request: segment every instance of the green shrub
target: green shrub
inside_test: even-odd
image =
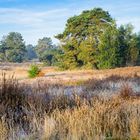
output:
[[[31,65],[30,70],[28,72],[30,78],[34,78],[35,77],[39,74],[40,70],[38,66],[36,65]]]

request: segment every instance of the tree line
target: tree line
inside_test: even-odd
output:
[[[17,32],[10,32],[7,36],[3,36],[2,40],[0,42],[0,61],[3,62],[17,62],[19,63],[28,61],[36,59],[39,59],[37,60],[43,62],[47,65],[55,65],[56,61],[56,58],[59,51],[59,48],[55,45],[53,43],[50,37],[45,37],[41,39],[39,39],[37,45],[33,46],[32,44],[26,45],[21,34]]]
[[[83,11],[80,15],[71,17],[67,21],[66,26],[63,33],[57,35],[54,37],[60,40],[60,45],[58,46],[54,45],[50,37],[45,37],[38,40],[37,46],[30,45],[26,45],[20,33],[12,32],[7,35],[3,37],[0,43],[0,60],[8,62],[21,62],[31,60],[37,58],[41,61],[48,65],[57,65],[63,69],[88,68],[105,69],[119,67],[140,65],[140,33],[134,33],[132,24],[122,25],[118,27],[115,20],[111,16],[108,11],[104,11],[103,9],[99,8],[95,8],[92,10]]]

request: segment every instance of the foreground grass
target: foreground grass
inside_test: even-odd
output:
[[[79,92],[76,87],[68,94],[66,89],[67,87],[63,85],[58,84],[48,84],[48,82],[41,80],[37,81],[32,84],[20,83],[13,77],[10,77],[7,79],[5,74],[3,74],[0,83],[0,140],[8,139],[12,139],[16,140],[21,139],[29,139],[52,140],[93,140],[116,139],[121,140],[130,139],[140,139],[140,103],[139,90],[135,90],[129,85],[130,83],[139,86],[140,82],[140,78],[136,75],[133,77],[126,77],[112,76],[105,79],[101,80],[94,79],[84,83],[84,89]],[[121,84],[117,91],[113,84],[117,82],[117,86]]]

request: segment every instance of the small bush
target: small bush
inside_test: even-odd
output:
[[[30,70],[28,72],[30,78],[34,78],[35,77],[39,74],[40,70],[38,66],[36,65],[31,65]]]

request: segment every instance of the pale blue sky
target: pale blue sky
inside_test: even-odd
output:
[[[9,31],[10,32],[13,31],[20,32],[25,40],[27,45],[29,43],[36,44],[38,39],[43,37],[46,36],[48,37],[52,37],[54,42],[56,43],[58,41],[53,38],[54,34],[55,35],[62,32],[64,29],[67,19],[72,16],[80,13],[84,10],[92,9],[96,7],[100,7],[104,9],[104,10],[108,10],[112,17],[116,19],[118,25],[122,24],[131,23],[135,26],[135,32],[136,32],[140,31],[140,1],[138,0],[116,0],[118,1],[110,0],[0,0],[0,39],[3,35],[7,35]]]

